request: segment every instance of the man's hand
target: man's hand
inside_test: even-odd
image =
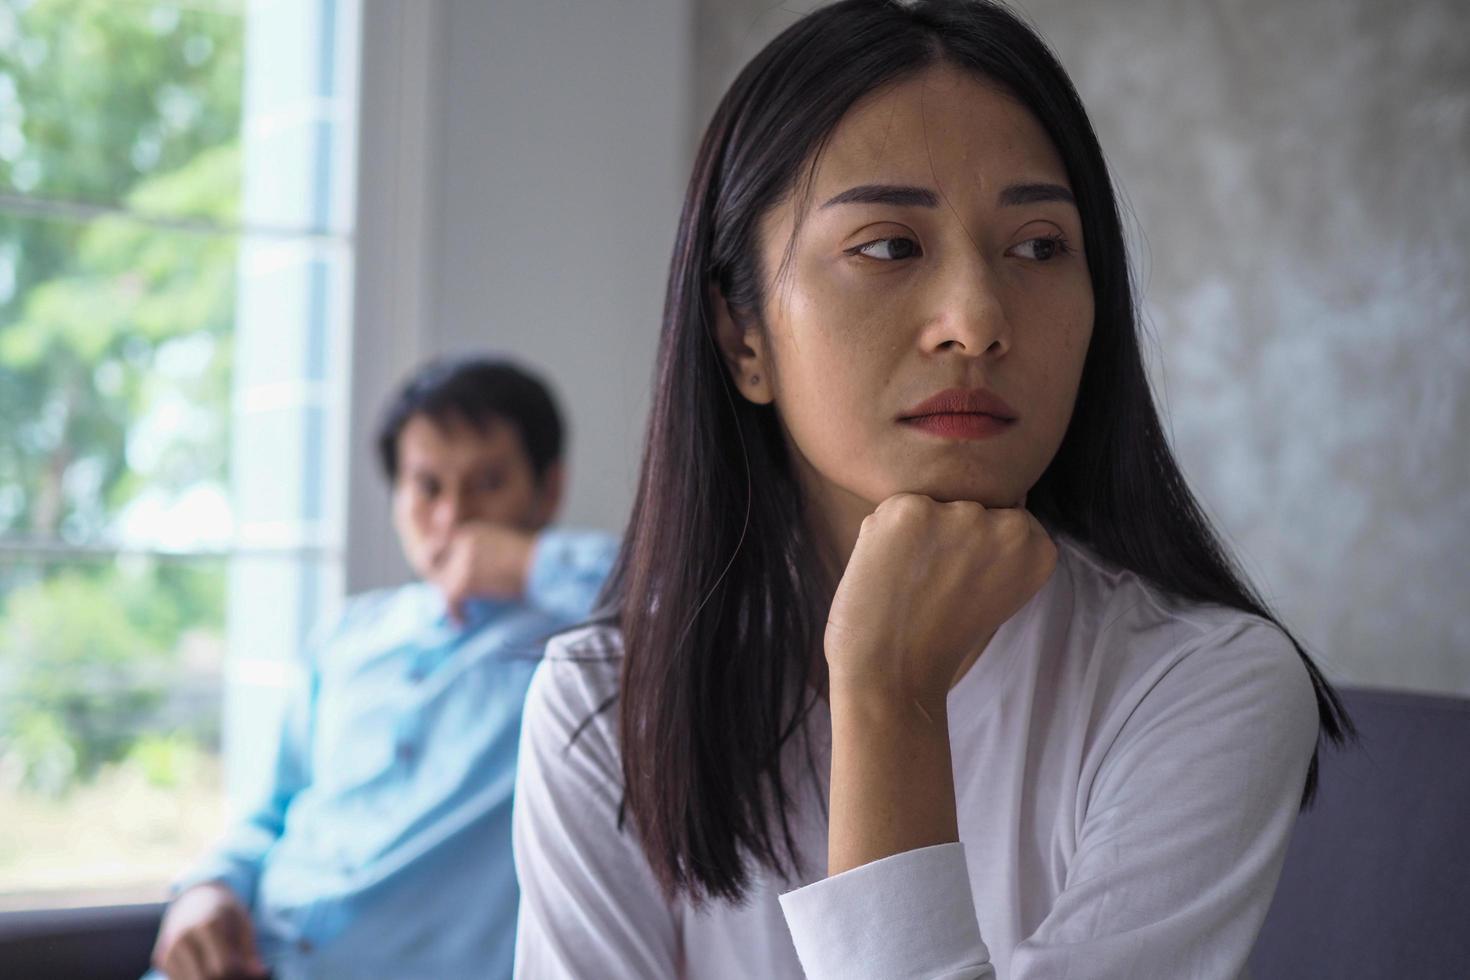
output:
[[[210,882],[187,889],[170,904],[165,914],[151,962],[171,980],[241,980],[268,976],[268,969],[260,959],[248,912],[230,889],[221,884]]]
[[[476,521],[462,524],[453,531],[449,540],[433,558],[429,579],[444,594],[451,618],[458,623],[463,621],[464,604],[469,598],[480,597],[506,600],[522,598],[526,590],[536,535],[508,526]]]

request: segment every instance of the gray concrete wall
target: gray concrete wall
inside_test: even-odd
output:
[[[1470,182],[1470,6],[1456,0],[1415,0],[1391,5],[1362,0],[1241,0],[1026,0],[1019,5],[1053,44],[1076,82],[1136,218],[1147,321],[1157,342],[1155,376],[1185,471],[1252,574],[1335,676],[1347,683],[1470,693]],[[696,124],[702,127],[724,87],[759,46],[815,4],[696,0]]]

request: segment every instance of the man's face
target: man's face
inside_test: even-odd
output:
[[[398,435],[398,470],[393,490],[394,525],[409,564],[419,577],[428,577],[457,527],[470,522],[486,522],[535,533],[554,517],[560,494],[560,463],[552,464],[539,482],[516,427],[494,419],[482,430],[459,420],[437,421],[423,415],[414,415]]]

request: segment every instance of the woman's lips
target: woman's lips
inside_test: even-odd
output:
[[[912,417],[901,419],[901,424],[944,438],[978,440],[1001,434],[1014,425],[1015,421],[981,413],[945,413]]]
[[[941,437],[960,439],[982,439],[1003,433],[1017,422],[1016,413],[1004,400],[984,389],[951,388],[940,392],[901,414],[898,419],[900,423]]]

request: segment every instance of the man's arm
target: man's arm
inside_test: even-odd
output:
[[[232,825],[218,847],[176,881],[173,889],[176,894],[195,884],[207,881],[225,883],[247,907],[254,904],[256,884],[265,855],[281,835],[290,802],[310,781],[310,737],[315,697],[315,675],[308,667],[300,666],[289,681],[271,767],[264,777],[255,781],[240,811],[241,815]]]
[[[285,707],[276,735],[277,741],[271,766],[262,779],[256,780],[254,792],[218,847],[173,883],[171,899],[153,953],[153,964],[172,978],[264,975],[265,969],[258,956],[250,916],[263,861],[282,833],[288,806],[310,779],[310,734],[315,702],[315,674],[303,665],[288,682]]]
[[[613,536],[600,532],[584,532],[564,530],[547,530],[538,535],[529,564],[526,595],[532,605],[568,621],[577,622],[590,617],[599,594],[617,556],[619,542]]]
[[[571,624],[588,618],[617,553],[617,540],[606,533],[550,530],[535,533],[486,522],[471,522],[459,528],[437,560],[429,577],[444,595],[452,618],[462,621],[464,603],[473,598],[520,599]]]

